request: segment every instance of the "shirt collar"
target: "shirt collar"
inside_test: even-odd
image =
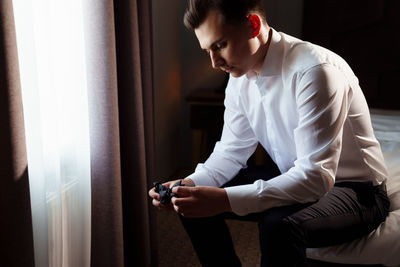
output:
[[[282,65],[283,49],[283,45],[281,40],[282,38],[280,34],[272,28],[272,38],[265,58],[259,76],[253,71],[249,71],[246,75],[247,79],[251,80],[256,79],[260,77],[266,77],[280,75],[281,73]]]

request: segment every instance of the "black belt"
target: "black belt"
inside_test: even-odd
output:
[[[341,182],[335,183],[335,186],[342,187],[348,187],[352,188],[356,190],[367,190],[372,188],[384,191],[386,192],[386,182],[383,182],[379,185],[374,186],[371,180],[366,182]]]

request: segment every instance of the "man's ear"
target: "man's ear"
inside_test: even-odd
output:
[[[261,28],[261,21],[260,17],[256,14],[250,14],[248,17],[249,22],[250,24],[252,36],[253,38],[259,35]]]

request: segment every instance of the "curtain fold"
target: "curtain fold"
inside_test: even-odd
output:
[[[111,266],[120,267],[124,266],[123,256],[122,203],[119,130],[118,113],[118,90],[117,85],[115,39],[113,8],[113,0],[100,1],[94,0],[83,1],[84,32],[86,51],[88,94],[91,171],[92,210],[91,251],[91,266]]]
[[[91,266],[156,266],[155,247],[151,241],[154,236],[153,226],[155,221],[150,219],[149,202],[147,195],[148,183],[151,179],[153,166],[153,111],[151,49],[151,30],[150,1],[135,1],[109,0],[103,1],[89,0],[84,2],[85,33],[88,77],[91,154],[92,190],[92,231]]]
[[[34,257],[32,223],[27,165],[27,160],[23,114],[18,62],[15,27],[12,4],[12,0],[2,0],[0,3],[0,126],[0,205],[0,236],[1,240],[0,253],[0,265],[7,266],[25,267],[34,266]]]
[[[114,6],[116,37],[117,66],[119,110],[120,132],[123,209],[125,266],[155,266],[157,262],[151,262],[156,252],[155,242],[151,243],[150,240],[155,240],[155,231],[151,231],[156,225],[148,205],[149,201],[147,193],[153,172],[154,144],[153,105],[151,33],[151,10],[150,1],[132,1],[114,0]]]

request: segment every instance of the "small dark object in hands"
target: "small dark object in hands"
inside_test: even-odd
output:
[[[182,181],[180,181],[176,183],[170,188],[168,188],[160,183],[161,182],[157,182],[153,183],[156,192],[160,194],[160,203],[166,205],[164,204],[168,204],[171,202],[171,198],[174,197],[178,197],[178,195],[173,193],[172,192],[172,188],[178,186],[184,186],[184,184],[182,184]]]

